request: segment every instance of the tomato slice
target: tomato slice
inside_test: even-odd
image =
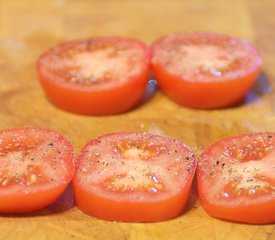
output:
[[[182,211],[188,198],[189,193],[196,166],[196,160],[189,147],[178,141],[167,137],[153,135],[146,133],[115,133],[99,137],[91,141],[82,149],[77,161],[77,165],[76,174],[73,180],[73,185],[76,205],[84,212],[88,214],[102,219],[119,221],[134,222],[150,222],[166,220],[178,216]]]
[[[202,205],[210,215],[219,218],[248,223],[257,224],[275,223],[275,133],[256,133],[241,135],[225,139],[210,146],[200,155],[197,173],[197,182],[198,192]]]
[[[11,129],[0,131],[0,213],[15,213],[28,212],[44,208],[54,202],[65,189],[72,179],[74,172],[74,156],[72,143],[64,137],[57,133],[46,129],[30,128],[20,128],[16,129]]]
[[[184,33],[177,33],[166,36],[155,41],[152,45],[152,66],[155,77],[162,91],[169,97],[176,102],[182,105],[194,108],[210,109],[213,108],[221,108],[239,103],[254,83],[259,74],[262,61],[257,50],[249,43],[244,40],[222,34],[203,32],[188,32]]]
[[[138,104],[141,100],[144,94],[148,80],[149,74],[149,64],[150,64],[148,47],[143,43],[137,40],[119,37],[99,37],[88,39],[71,41],[63,43],[54,48],[49,50],[40,56],[37,63],[37,70],[41,84],[52,103],[61,108],[68,111],[81,114],[101,115],[118,114],[129,110]]]

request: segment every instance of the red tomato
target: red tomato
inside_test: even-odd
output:
[[[13,213],[28,212],[44,208],[54,202],[65,189],[73,177],[74,171],[74,160],[73,147],[71,142],[59,134],[46,129],[28,128],[21,128],[17,129],[11,129],[0,131],[0,212],[5,213]]]
[[[244,40],[217,33],[195,32],[188,32],[186,33],[176,33],[159,39],[152,44],[152,66],[155,77],[158,82],[160,87],[165,94],[177,103],[188,107],[209,109],[214,108],[221,108],[239,103],[254,83],[260,71],[262,61],[256,49],[250,44]]]
[[[76,205],[84,212],[96,217],[109,220],[132,222],[150,222],[166,220],[178,216],[182,211],[188,198],[189,193],[196,166],[196,161],[189,147],[178,141],[170,138],[143,133],[116,133],[103,136],[90,141],[82,150],[77,160],[77,167],[76,174],[73,180],[73,185]]]
[[[197,173],[197,180],[198,192],[202,205],[209,215],[219,218],[248,223],[258,224],[275,223],[275,133],[257,133],[241,135],[225,139],[210,146],[200,155]]]
[[[83,114],[100,115],[118,114],[129,110],[138,104],[143,97],[149,76],[149,54],[148,47],[138,40],[115,37],[102,37],[83,40],[79,40],[63,43],[54,48],[47,51],[38,59],[37,66],[38,73],[41,84],[49,98],[55,105],[67,111]]]

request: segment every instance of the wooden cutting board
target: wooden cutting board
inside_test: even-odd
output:
[[[0,5],[0,128],[9,128],[23,126],[45,127],[61,132],[73,140],[77,152],[87,140],[105,133],[117,131],[147,131],[180,139],[191,146],[197,154],[209,144],[224,137],[246,132],[265,131],[275,131],[275,92],[274,88],[275,74],[275,20],[274,16],[275,4],[273,0],[268,1],[216,0],[211,1],[191,0],[187,1],[143,0],[136,1],[110,0],[50,0],[46,1],[24,0],[1,0]],[[158,90],[151,94],[143,105],[127,113],[116,116],[104,117],[81,116],[61,111],[50,104],[39,86],[35,70],[35,61],[41,52],[64,40],[102,35],[116,35],[136,37],[149,43],[156,38],[167,33],[187,30],[199,30],[223,32],[244,38],[252,42],[258,47],[264,58],[263,72],[243,104],[232,108],[207,111],[190,109],[179,106],[168,99]],[[6,216],[0,216],[0,239],[106,239],[217,239],[230,240],[275,239],[275,225],[258,226],[226,222],[209,217],[201,207],[193,190],[191,195],[187,211],[181,216],[171,221],[148,224],[132,224],[102,221],[83,214],[73,205],[71,188],[69,188],[56,203],[45,210],[30,214]]]

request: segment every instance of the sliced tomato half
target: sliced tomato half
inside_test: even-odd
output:
[[[0,213],[15,213],[28,212],[44,208],[54,202],[60,196],[72,179],[74,172],[74,156],[72,143],[69,140],[57,133],[46,129],[30,128],[21,128],[17,129],[11,129],[0,131]]]
[[[77,159],[77,167],[76,174],[73,181],[74,195],[76,204],[83,212],[101,219],[131,222],[150,222],[166,220],[177,216],[182,213],[188,197],[196,166],[196,160],[189,147],[178,141],[167,137],[153,135],[146,133],[116,133],[103,136],[90,141],[82,150]]]
[[[244,40],[218,33],[200,32],[188,32],[184,33],[176,33],[161,38],[155,41],[152,45],[152,66],[155,77],[162,91],[169,97],[176,102],[187,107],[208,109],[215,108],[220,108],[230,106],[240,102],[254,83],[260,71],[262,60],[257,50],[251,44]]]
[[[229,138],[220,141],[207,148],[200,156],[197,172],[197,184],[199,197],[202,205],[209,214],[215,217],[234,221],[257,224],[275,223],[275,133],[256,133],[252,134],[247,134]]]
[[[75,113],[97,115],[105,115],[122,113],[129,110],[137,105],[141,100],[144,94],[148,80],[149,74],[149,64],[150,64],[148,47],[143,43],[137,40],[133,39],[118,37],[100,37],[88,39],[71,41],[63,43],[54,48],[49,50],[40,56],[37,62],[37,70],[41,84],[51,102],[62,109]]]

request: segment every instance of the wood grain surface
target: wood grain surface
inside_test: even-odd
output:
[[[274,88],[275,74],[275,1],[241,0],[214,0],[210,1],[196,0],[175,0],[171,1],[161,0],[141,0],[137,1],[109,0],[50,0],[46,1],[26,0],[0,0],[0,129],[24,126],[30,126],[50,128],[66,135],[73,140],[77,152],[89,139],[105,133],[117,131],[146,131],[170,136],[181,140],[190,145],[197,154],[209,144],[224,137],[246,132],[265,131],[275,131],[275,92]],[[167,33],[188,30],[200,30],[221,32],[241,37],[253,42],[259,49],[264,59],[263,72],[243,103],[235,107],[219,110],[194,110],[179,106],[165,97],[160,91],[151,86],[146,101],[139,107],[127,113],[115,116],[103,117],[82,116],[68,113],[58,109],[50,104],[39,85],[35,70],[35,62],[40,53],[62,41],[71,39],[95,36],[115,35],[136,37],[149,43],[156,38]],[[181,216],[173,220],[159,223],[143,224],[132,224],[102,221],[83,214],[73,204],[71,188],[69,188],[55,204],[46,209],[31,214],[0,216],[0,239],[10,240],[25,239],[115,239],[129,239],[133,240],[144,239],[194,239],[275,240],[275,224],[260,226],[233,223],[210,218],[201,207],[193,190],[191,195],[187,211]]]

